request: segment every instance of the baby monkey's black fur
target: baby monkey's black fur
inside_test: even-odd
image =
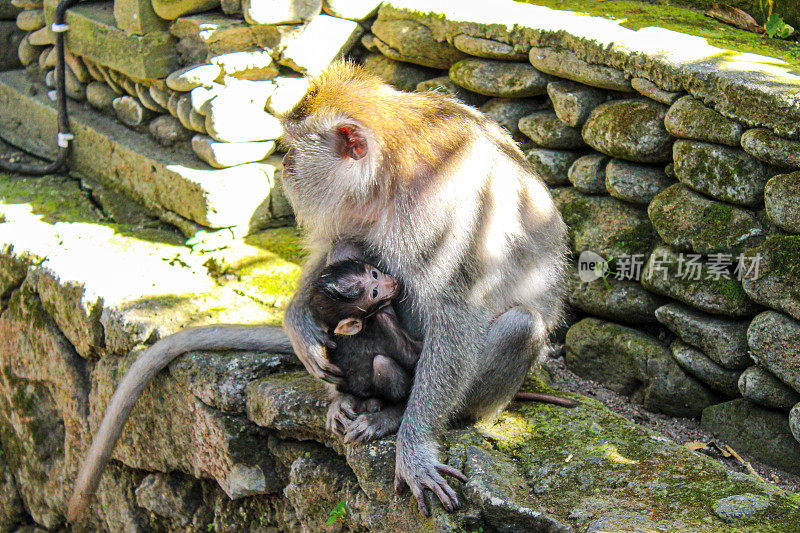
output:
[[[405,402],[410,392],[414,371],[423,343],[412,338],[400,325],[392,305],[399,292],[397,280],[365,262],[355,259],[347,259],[327,265],[312,284],[311,302],[316,318],[328,331],[337,346],[329,351],[329,357],[344,373],[344,382],[335,386],[338,392],[354,396],[365,403],[367,410],[378,410],[383,402],[396,403]]]

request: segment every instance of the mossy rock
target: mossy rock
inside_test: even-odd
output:
[[[611,197],[585,196],[573,188],[562,188],[553,191],[554,200],[565,221],[569,227],[571,249],[576,254],[589,250],[593,251],[608,259],[612,260],[626,256],[643,256],[650,252],[656,241],[656,235],[644,209]]]
[[[734,146],[738,146],[744,129],[742,125],[735,121],[725,117],[715,110],[704,105],[701,101],[689,96],[684,96],[674,103],[669,109],[665,118],[665,126],[668,132],[677,138],[691,139]]]
[[[549,77],[541,73],[528,63],[522,63],[483,59],[472,58],[461,60],[453,65],[449,71],[450,80],[467,90],[490,97],[528,97],[546,94]]]
[[[796,391],[800,393],[800,322],[780,313],[770,310],[757,315],[750,324],[747,336],[753,359],[766,368],[773,374]]]
[[[800,171],[786,174],[782,174],[774,177],[767,182],[764,195],[766,214],[773,223],[783,229],[792,233],[800,233]]]
[[[679,140],[674,144],[674,157],[675,173],[680,181],[695,190],[724,201],[747,206],[757,206],[763,201],[765,183],[776,172],[763,163],[740,149],[702,142]]]
[[[664,120],[668,107],[651,100],[635,98],[611,101],[600,105],[593,110],[583,127],[582,134],[584,141],[593,148],[609,156],[636,162],[651,163],[668,163],[672,158],[672,148],[673,138],[664,127]]]
[[[748,250],[745,255],[745,260],[752,269],[743,279],[743,287],[747,294],[755,301],[789,314],[800,320],[800,236],[772,235],[759,247]]]
[[[631,279],[618,279],[612,275],[589,282],[585,282],[580,279],[576,270],[572,269],[569,274],[567,291],[569,303],[579,309],[592,315],[624,323],[655,323],[655,310],[665,302],[662,298],[644,289],[640,283]]]
[[[722,272],[718,275],[710,269],[708,262],[700,257],[693,258],[681,257],[678,252],[662,245],[655,249],[648,260],[642,276],[642,283],[647,289],[659,294],[674,298],[700,310],[711,313],[736,317],[754,315],[760,308],[745,292],[740,281],[730,273]]]
[[[748,248],[759,245],[766,236],[766,231],[753,214],[748,211],[730,204],[712,200],[694,192],[682,184],[674,184],[654,197],[648,208],[648,214],[657,232],[664,241],[678,249],[694,251],[703,254],[721,253],[738,254]]]

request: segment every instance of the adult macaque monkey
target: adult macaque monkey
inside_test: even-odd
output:
[[[308,288],[325,264],[333,243],[343,238],[360,244],[352,251],[402,282],[408,297],[397,303],[398,313],[412,336],[425,339],[405,413],[390,409],[361,415],[359,424],[383,424],[387,417],[402,417],[396,444],[395,489],[408,485],[425,515],[429,514],[423,490],[433,490],[447,511],[459,507],[457,496],[442,475],[465,479],[463,473],[439,461],[436,438],[449,421],[474,419],[492,413],[511,400],[537,356],[545,347],[549,331],[560,322],[565,262],[565,226],[543,182],[534,173],[509,135],[479,112],[438,93],[400,93],[351,63],[338,63],[312,82],[307,94],[285,118],[284,127],[291,146],[284,160],[283,183],[301,225],[307,230],[313,250],[297,291],[287,310],[285,326],[297,354],[311,375],[335,385],[341,381],[341,371],[326,358],[327,333],[313,318]]]

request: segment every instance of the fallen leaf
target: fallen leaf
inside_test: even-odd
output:
[[[730,457],[731,455],[728,451],[715,441],[711,442],[716,449],[724,456],[722,457]]]
[[[742,459],[740,455],[728,445],[724,446],[728,452],[738,461],[743,464],[747,462]]]
[[[760,475],[753,467],[750,462],[745,462],[745,468],[748,472],[756,477],[761,481],[765,483],[768,481]]]
[[[694,451],[708,447],[711,442],[691,441],[684,444],[684,446],[690,450]]]
[[[614,447],[611,447],[606,450],[606,457],[610,460],[617,463],[622,464],[637,464],[638,461],[627,458],[621,455]]]
[[[757,23],[753,17],[744,11],[726,4],[712,3],[708,11],[706,11],[705,15],[738,28],[760,34],[765,33],[765,29]]]
[[[569,454],[565,459],[565,463],[566,463],[570,462],[573,457],[574,457],[573,454]]]

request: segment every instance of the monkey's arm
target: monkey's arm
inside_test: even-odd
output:
[[[134,405],[151,379],[179,355],[194,350],[220,350],[229,349],[252,350],[269,350],[281,353],[293,353],[291,343],[279,326],[215,325],[185,329],[162,339],[140,354],[123,377],[109,403],[101,424],[93,440],[89,451],[81,466],[73,493],[69,503],[68,521],[74,523],[84,511],[96,489],[103,469],[110,457]]]
[[[404,367],[411,370],[418,362],[423,346],[423,342],[412,338],[408,333],[401,325],[393,307],[390,305],[379,311],[375,316],[378,322],[386,335],[386,338],[391,347],[391,351],[389,355]]]
[[[479,326],[485,321],[465,305],[443,303],[425,318],[427,319],[424,347],[417,365],[411,392],[397,437],[396,452],[395,488],[399,493],[406,484],[416,498],[420,511],[427,516],[431,515],[424,498],[424,490],[428,489],[434,492],[446,510],[452,511],[459,507],[458,498],[443,476],[449,475],[466,482],[466,477],[458,470],[438,461],[437,439],[441,430],[456,413],[463,401],[466,390],[480,373],[479,348],[485,331]]]
[[[340,368],[329,361],[327,356],[326,347],[334,348],[335,344],[330,338],[324,327],[320,325],[313,315],[310,307],[311,285],[328,262],[330,249],[319,249],[310,257],[305,266],[297,290],[287,308],[284,320],[284,328],[298,357],[308,372],[314,377],[328,383],[335,385],[344,383],[343,374]]]

